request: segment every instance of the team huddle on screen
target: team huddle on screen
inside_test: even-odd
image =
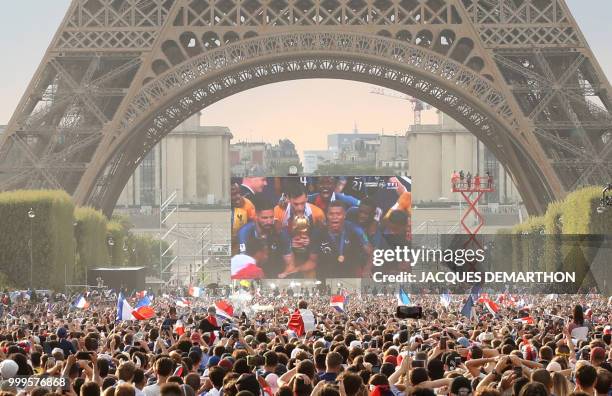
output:
[[[232,279],[321,278],[351,278],[367,276],[372,269],[372,253],[374,249],[385,249],[408,244],[411,238],[411,180],[406,177],[322,177],[248,177],[240,179],[232,179],[231,188],[232,257],[231,262]],[[391,263],[385,271],[402,268],[409,263]]]

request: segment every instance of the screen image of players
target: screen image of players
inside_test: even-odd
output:
[[[232,279],[238,279],[318,278],[362,277],[372,272],[371,257],[373,249],[384,249],[410,242],[411,195],[409,190],[394,177],[337,177],[323,176],[319,177],[277,177],[257,182],[261,192],[253,194],[253,202],[240,194],[245,193],[244,180],[234,179],[232,185]],[[389,266],[390,271],[398,266]]]

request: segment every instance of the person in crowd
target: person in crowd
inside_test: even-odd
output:
[[[267,178],[265,177],[255,176],[257,177],[244,177],[240,186],[241,195],[246,198],[252,202],[256,194],[262,193],[264,189],[267,185]]]
[[[304,217],[308,219],[308,224],[315,227],[322,226],[325,222],[325,214],[320,208],[315,205],[308,202],[308,197],[306,187],[300,183],[296,182],[289,185],[285,193],[288,201],[284,206],[278,204],[274,209],[274,216],[276,229],[279,233],[283,229],[287,229],[288,233],[292,233],[294,225],[293,219]]]
[[[361,227],[346,220],[346,210],[344,204],[339,201],[332,201],[327,208],[327,227],[317,230],[311,241],[311,249],[308,261],[304,266],[306,270],[315,269],[318,277],[346,277],[347,273],[351,277],[358,277],[371,270],[373,249],[366,234]]]
[[[240,186],[238,182],[233,182],[231,186],[231,221],[232,243],[232,247],[236,247],[236,251],[232,253],[237,254],[237,236],[239,230],[246,224],[254,220],[256,216],[255,208],[251,201],[241,195]]]
[[[318,192],[308,196],[308,202],[312,203],[324,211],[326,211],[329,204],[337,200],[343,203],[347,208],[359,206],[359,200],[351,195],[335,192],[338,180],[336,177],[327,176],[323,176],[318,179]]]
[[[268,250],[268,259],[260,265],[264,273],[266,278],[276,278],[280,274],[286,272],[295,272],[295,267],[293,254],[291,250],[291,239],[286,230],[277,231],[274,225],[274,206],[271,201],[260,195],[255,197],[254,202],[256,213],[255,221],[248,223],[239,230],[238,235],[238,244],[239,252],[243,254],[254,250],[248,246],[256,240],[260,240],[266,243]]]

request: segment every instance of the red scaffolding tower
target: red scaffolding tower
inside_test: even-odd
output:
[[[461,226],[469,237],[465,244],[465,247],[471,243],[475,243],[478,247],[482,249],[482,244],[478,241],[476,237],[478,233],[484,225],[484,219],[478,208],[478,203],[485,193],[495,192],[492,176],[476,176],[469,180],[465,178],[461,179],[454,175],[451,180],[452,188],[452,192],[460,193],[468,206],[461,218]],[[475,227],[471,227],[466,223],[466,219],[473,212],[478,222]]]

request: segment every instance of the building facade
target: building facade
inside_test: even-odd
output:
[[[271,176],[280,176],[287,175],[291,166],[295,165],[298,169],[299,174],[303,172],[302,165],[294,144],[290,139],[280,139],[277,144],[273,144],[262,142],[239,142],[230,145],[230,163],[232,176],[239,177],[262,175]]]
[[[445,114],[440,113],[440,123],[431,125],[413,125],[407,133],[407,146],[409,170],[417,187],[413,191],[413,200],[414,204],[448,201],[459,201],[461,197],[451,191],[450,177],[454,170],[484,175],[488,170],[493,177],[496,188],[496,193],[486,194],[485,198],[486,202],[507,203],[515,203],[521,201],[520,196],[508,174],[488,149],[460,124]]]
[[[329,150],[305,150],[303,153],[303,162],[304,174],[313,174],[317,170],[320,165],[328,165],[333,162],[334,158],[334,153]]]
[[[118,207],[158,206],[163,200],[175,191],[177,195],[176,202],[180,205],[228,205],[230,195],[229,186],[230,172],[229,147],[232,134],[227,127],[201,126],[199,112],[180,125],[153,148],[142,161],[126,185],[117,203]]]

